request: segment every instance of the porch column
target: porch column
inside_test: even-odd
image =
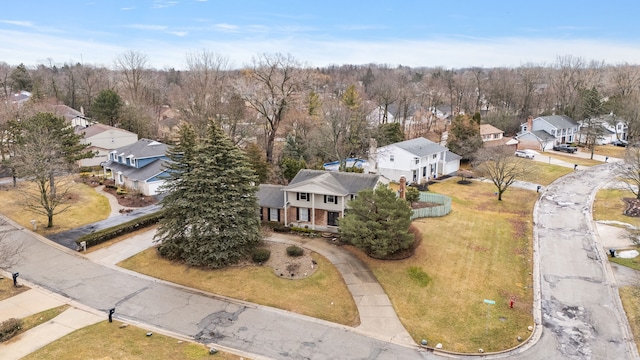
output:
[[[288,222],[287,222],[288,204],[287,197],[288,199],[287,192],[288,191],[283,191],[284,201],[284,225],[287,226]]]
[[[312,211],[311,218],[312,226],[312,230],[315,230],[315,194],[313,194],[312,199]]]

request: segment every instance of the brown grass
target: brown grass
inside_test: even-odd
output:
[[[602,189],[597,192],[593,206],[593,216],[594,220],[610,220],[624,222],[636,226],[640,226],[640,218],[627,216],[622,213],[626,209],[626,205],[622,199],[626,197],[635,197],[629,190],[609,189]]]
[[[25,286],[15,287],[13,285],[13,280],[10,274],[7,278],[6,276],[0,280],[0,301],[14,296],[26,291],[31,288]],[[20,284],[19,277],[18,279],[18,284]]]
[[[620,158],[620,159],[624,158],[624,154],[626,149],[625,147],[621,147],[610,145],[602,145],[600,146],[596,146],[594,150],[594,153],[599,155],[606,156],[613,158]]]
[[[97,193],[92,187],[82,184],[74,184],[71,191],[71,198],[70,202],[73,206],[58,215],[54,215],[53,220],[54,226],[51,228],[46,228],[48,218],[44,215],[37,214],[25,208],[22,201],[21,192],[36,190],[32,183],[26,181],[24,182],[19,182],[17,187],[7,186],[3,187],[0,191],[0,202],[2,205],[2,213],[25,228],[32,229],[32,225],[29,220],[37,220],[37,233],[45,236],[51,234],[60,232],[105,219],[110,215],[110,208],[108,200],[105,196]]]
[[[209,355],[208,348],[200,344],[182,341],[160,334],[155,333],[150,337],[145,336],[148,331],[134,326],[119,328],[121,322],[115,321],[111,323],[104,321],[78,330],[22,358],[26,360],[50,360],[58,359],[73,360],[96,359],[124,359],[133,360],[156,359],[189,360],[209,359],[216,360],[224,360],[241,359],[236,355],[220,352],[214,355]]]
[[[623,287],[619,288],[619,292],[632,332],[637,348],[640,343],[640,287],[636,286],[631,286],[627,287]]]
[[[464,352],[476,352],[479,347],[489,352],[517,346],[516,336],[528,337],[529,333],[526,328],[533,323],[532,313],[531,243],[532,229],[532,209],[537,193],[518,189],[508,189],[502,201],[498,201],[490,184],[474,182],[470,185],[459,185],[453,180],[429,186],[431,191],[451,196],[453,200],[451,215],[440,218],[421,219],[413,223],[423,232],[423,239],[414,256],[408,259],[399,261],[383,261],[371,259],[354,250],[371,268],[389,296],[402,322],[416,341],[427,339],[430,344],[442,343],[445,349]],[[408,270],[413,267],[421,268],[431,279],[430,284],[424,288],[410,278]],[[491,306],[490,318],[487,323],[487,305],[483,303],[484,299],[496,300],[496,305]],[[509,308],[510,298],[515,300],[514,309]]]
[[[307,278],[292,280],[279,278],[270,267],[261,266],[233,267],[216,270],[190,267],[167,260],[159,256],[155,247],[117,264],[124,268],[200,290],[250,302],[282,309],[350,326],[356,326],[359,322],[358,312],[352,297],[337,269],[325,258],[317,254],[311,254],[317,263],[317,270]]]

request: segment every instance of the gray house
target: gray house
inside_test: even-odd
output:
[[[549,116],[543,116],[535,118],[529,117],[526,123],[520,125],[520,131],[516,137],[517,140],[520,141],[520,147],[538,149],[543,151],[551,149],[554,145],[559,144],[572,143],[578,141],[579,131],[579,123],[565,115],[551,115]]]

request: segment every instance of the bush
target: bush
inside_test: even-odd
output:
[[[82,236],[75,241],[78,246],[82,241],[86,241],[86,246],[90,247],[112,239],[125,234],[147,227],[151,226],[159,222],[164,215],[162,211],[159,211],[154,213],[148,214],[121,224],[105,229],[104,229],[88,234]]]
[[[270,257],[270,250],[265,248],[257,248],[253,250],[252,255],[252,261],[255,263],[263,263],[267,261]]]
[[[22,325],[22,319],[10,318],[0,323],[0,343],[10,339],[21,329]]]
[[[419,200],[420,195],[420,191],[416,187],[410,186],[406,188],[406,190],[405,199],[410,203],[414,202]]]
[[[287,255],[293,257],[298,257],[303,255],[304,254],[304,250],[300,247],[295,245],[293,245],[286,248]]]

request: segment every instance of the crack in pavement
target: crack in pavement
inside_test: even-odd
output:
[[[587,282],[594,283],[598,284],[603,283],[603,279],[597,279],[589,277],[581,276],[560,276],[549,274],[543,275],[544,282],[547,282],[552,289],[556,287],[557,283],[563,280],[581,280]]]
[[[591,314],[584,307],[578,306],[567,306],[553,297],[551,300],[543,300],[542,305],[544,310],[543,317],[543,324],[546,328],[555,333],[558,339],[558,350],[569,359],[586,359],[591,358],[592,352],[591,341],[598,333],[592,324]]]
[[[247,308],[244,306],[239,306],[235,312],[230,312],[223,310],[212,313],[205,317],[197,324],[198,328],[202,329],[201,331],[194,335],[194,339],[199,342],[207,343],[222,339],[226,336],[221,333],[216,331],[218,327],[230,327]]]

